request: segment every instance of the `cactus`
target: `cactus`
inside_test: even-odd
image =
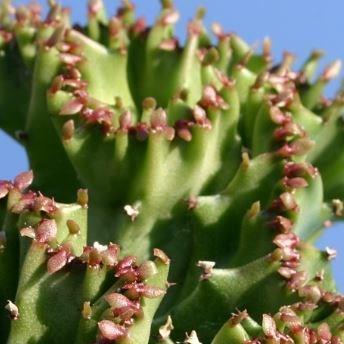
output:
[[[109,18],[100,0],[89,0],[89,19],[86,27],[72,26],[68,10],[51,0],[48,16],[42,20],[38,4],[15,8],[5,0],[0,6],[0,127],[27,149],[31,171],[20,173],[14,181],[0,181],[0,342],[12,344],[57,343],[89,344],[202,343],[222,344],[285,343],[344,343],[344,298],[336,291],[330,264],[336,253],[332,248],[320,252],[313,243],[329,224],[343,215],[344,178],[343,123],[344,94],[341,89],[333,99],[323,97],[324,87],[339,73],[340,61],[333,62],[314,80],[320,52],[313,52],[299,71],[292,71],[293,56],[287,52],[279,64],[273,64],[270,40],[264,40],[261,54],[255,51],[237,35],[224,32],[219,24],[212,25],[216,45],[203,25],[204,10],[199,10],[189,24],[186,43],[182,47],[174,35],[174,25],[180,17],[171,0],[163,0],[161,13],[152,27],[147,27],[143,19],[135,17],[133,3],[125,0],[115,16]]]

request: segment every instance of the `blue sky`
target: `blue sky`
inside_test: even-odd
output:
[[[208,26],[215,21],[219,21],[228,32],[236,32],[252,44],[261,42],[264,37],[268,36],[272,39],[274,55],[277,61],[285,50],[295,53],[299,65],[311,50],[316,48],[326,51],[323,65],[337,58],[344,59],[343,26],[344,0],[331,0],[325,1],[315,0],[290,0],[286,1],[266,0],[242,0],[238,1],[220,0],[175,0],[175,4],[183,16],[177,26],[177,33],[179,37],[185,37],[184,27],[186,23],[193,15],[199,6],[207,7],[207,15],[205,19]],[[0,130],[0,154],[1,158],[0,179],[9,179],[28,167],[24,151]],[[344,264],[344,225],[338,224],[328,230],[318,244],[321,249],[329,246],[338,249],[338,255],[333,264],[339,289],[344,293],[344,269],[340,269]],[[138,14],[145,16],[150,23],[157,14],[159,9],[159,0],[136,0]],[[84,22],[86,15],[86,0],[66,0],[60,2],[73,8],[73,17],[75,21]],[[112,14],[120,1],[111,0],[104,1]],[[339,80],[328,88],[327,92],[330,96],[339,85]],[[29,1],[18,1],[14,4],[23,4]]]

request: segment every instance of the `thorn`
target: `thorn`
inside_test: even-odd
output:
[[[283,57],[282,62],[278,69],[277,74],[282,75],[286,74],[289,70],[290,71],[293,64],[295,60],[295,55],[290,52],[287,51],[283,53]]]
[[[88,190],[86,189],[79,189],[77,192],[77,203],[83,207],[83,208],[87,208],[88,206],[89,197],[88,196]]]
[[[211,26],[212,31],[215,36],[219,39],[221,39],[225,37],[226,36],[222,27],[220,23],[216,22],[214,22]]]
[[[173,8],[173,0],[161,0],[161,4],[163,8],[164,9],[168,9]]]
[[[119,109],[123,109],[124,105],[123,103],[123,99],[119,96],[116,96],[115,99],[115,105],[114,103],[115,108],[121,110]]]
[[[197,197],[195,196],[191,196],[185,201],[187,202],[187,206],[188,210],[192,210],[196,208],[198,203]]]
[[[186,337],[183,343],[186,344],[203,344],[199,341],[196,331],[192,330],[192,333],[191,331],[190,336],[187,332],[186,335]]]
[[[273,262],[281,262],[283,258],[283,253],[281,249],[280,248],[276,248],[273,252],[272,251],[268,257],[269,260]]]
[[[247,66],[247,65],[251,59],[253,55],[254,51],[253,50],[249,50],[243,57],[235,67],[239,69],[238,70],[242,69],[243,67]]]
[[[248,152],[246,152],[246,151],[242,153],[242,166],[244,170],[245,168],[245,170],[249,168],[250,164],[250,158]]]
[[[342,201],[338,199],[333,199],[332,202],[332,206],[334,210],[335,215],[339,217],[344,215],[344,206]]]
[[[237,314],[233,313],[232,314],[231,318],[229,319],[228,324],[231,327],[233,327],[241,323],[241,322],[249,317],[247,310],[242,310],[244,311],[238,311]]]
[[[325,55],[325,52],[322,50],[313,50],[311,53],[310,59],[315,60],[317,60],[321,58]]]
[[[92,246],[85,246],[83,252],[82,258],[85,263],[87,263],[87,266],[91,268],[98,268],[100,264],[102,261],[102,257],[101,253],[106,251],[107,247],[99,244],[98,242],[94,242]],[[98,248],[98,245],[103,248],[102,250]]]
[[[5,308],[9,313],[11,319],[14,320],[18,320],[20,315],[19,313],[19,309],[18,308],[14,303],[9,300],[7,300],[7,304],[6,304]]]
[[[174,329],[172,321],[172,318],[169,316],[168,316],[165,324],[161,326],[160,325],[159,332],[160,338],[161,340],[165,340],[169,338],[170,335],[172,330]]]
[[[106,251],[108,247],[107,245],[103,245],[101,244],[97,241],[96,240],[93,244],[93,248],[98,252],[100,252],[98,253],[104,252]]]
[[[189,122],[184,120],[178,120],[175,125],[177,134],[181,139],[187,142],[190,142],[192,139],[192,134],[190,130],[189,129]]]
[[[64,141],[68,141],[72,139],[74,135],[75,129],[75,127],[74,120],[71,119],[67,121],[63,124],[62,131],[62,137]]]
[[[56,27],[56,28],[48,40],[46,41],[45,46],[50,47],[52,47],[56,45],[57,43],[62,42],[66,31],[66,26],[63,24],[60,25]]]
[[[325,253],[327,260],[330,260],[328,261],[335,259],[337,255],[337,251],[336,250],[329,247],[326,247],[325,249]]]
[[[270,38],[269,37],[265,37],[263,41],[263,55],[266,61],[269,62],[271,61],[271,47],[272,43]]]
[[[132,0],[122,0],[122,4],[123,3],[121,8],[120,8],[118,13],[116,14],[120,16],[122,13],[122,11],[131,11],[135,10],[135,5],[130,1]]]
[[[323,269],[318,272],[316,274],[314,278],[314,280],[320,282],[324,280],[325,272],[325,270]]]
[[[255,218],[260,213],[261,209],[260,201],[257,201],[253,203],[251,207],[248,211],[247,214],[248,218],[252,219]]]
[[[214,266],[215,266],[215,262],[211,261],[198,261],[197,266],[204,270],[203,271],[202,275],[200,276],[200,280],[205,280],[209,279],[212,275]]]
[[[95,16],[99,13],[98,12],[102,10],[103,6],[103,4],[101,0],[89,0],[88,7],[88,11],[89,15],[94,16]]]
[[[124,206],[124,210],[129,217],[130,217],[133,223],[139,214],[138,206],[133,206],[128,204]]]
[[[167,289],[171,287],[175,286],[178,284],[175,282],[168,282],[168,280],[165,284],[165,285]]]
[[[342,63],[341,60],[335,60],[335,61],[326,67],[321,77],[324,82],[327,82],[335,78],[339,75],[340,72],[342,67]]]
[[[196,14],[195,18],[198,20],[203,20],[206,14],[206,8],[204,7],[199,7],[196,12]]]
[[[154,248],[153,251],[153,255],[159,259],[165,264],[168,265],[170,263],[170,259],[166,254],[165,252],[157,248]]]
[[[148,97],[143,100],[142,105],[143,109],[148,110],[154,110],[156,108],[157,104],[156,99],[152,97]]]
[[[52,7],[56,6],[56,0],[48,0],[48,3],[49,7],[54,8]]]
[[[92,316],[92,309],[90,303],[90,301],[85,301],[83,304],[82,315],[83,319],[88,320],[90,320]]]
[[[172,25],[178,22],[178,21],[180,17],[179,12],[172,8],[173,9],[169,9],[167,13],[162,17],[160,21],[163,26]]]
[[[79,235],[80,233],[80,227],[74,220],[68,219],[70,220],[67,220],[66,224],[68,228],[70,234],[73,235]]]

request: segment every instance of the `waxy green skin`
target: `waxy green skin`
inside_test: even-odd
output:
[[[151,258],[154,247],[162,249],[171,260],[171,266],[160,259],[156,259],[157,272],[144,282],[165,290],[169,282],[177,284],[155,298],[141,297],[142,314],[135,316],[125,335],[109,342],[138,344],[179,342],[194,329],[201,343],[241,343],[259,337],[263,343],[270,337],[261,315],[275,313],[283,306],[309,301],[309,296],[301,295],[304,285],[335,294],[328,254],[313,248],[313,242],[323,231],[325,222],[341,217],[341,211],[333,207],[332,200],[344,199],[343,93],[327,104],[322,99],[323,88],[335,74],[335,65],[326,69],[317,80],[312,81],[320,54],[313,53],[296,76],[292,76],[289,56],[272,69],[269,42],[264,42],[263,54],[256,54],[239,36],[226,34],[218,26],[213,29],[218,42],[214,44],[202,24],[203,11],[199,11],[188,27],[188,36],[184,48],[175,44],[173,26],[178,17],[171,1],[162,1],[163,9],[153,26],[147,30],[135,17],[132,4],[126,0],[115,18],[108,18],[101,1],[90,1],[88,27],[73,29],[65,11],[52,0],[47,21],[39,23],[31,10],[14,19],[5,0],[0,8],[0,127],[25,147],[35,177],[31,188],[57,200],[57,211],[52,213],[29,210],[17,215],[12,208],[24,192],[9,191],[7,198],[0,198],[0,227],[6,238],[5,248],[0,253],[0,343],[100,343],[99,322],[109,318],[109,306],[103,296],[121,289],[125,282],[120,278],[116,279],[108,265],[70,264],[51,274],[46,267],[51,252],[68,243],[74,257],[82,260],[84,246],[114,242],[121,246],[120,258],[135,254],[139,264]],[[295,247],[300,257],[294,272],[307,272],[301,286],[291,287],[291,278],[281,277],[280,268],[288,264],[276,247],[276,235],[280,233],[270,224],[280,215],[292,222],[290,230],[302,241]],[[310,298],[318,306],[315,310],[298,312],[303,327],[315,328],[326,322],[335,336],[343,341],[343,305],[339,302]],[[53,244],[21,237],[19,231],[24,227],[34,227],[47,217],[56,221],[57,233]],[[300,173],[290,186],[286,168],[289,163],[314,164],[318,171]],[[110,114],[110,123],[97,118],[95,123],[87,122],[86,108],[91,111],[105,108]],[[276,313],[275,319],[279,331],[292,336],[295,343],[304,343],[305,339],[281,321]],[[9,299],[19,308],[19,319],[10,321],[3,307]],[[78,188],[88,188],[89,202],[87,207],[75,201]],[[275,203],[284,192],[290,193],[297,207]],[[230,315],[237,310],[247,309],[249,316],[236,323]],[[216,263],[207,276],[198,266],[200,261]],[[175,330],[163,335],[161,331],[169,314]],[[80,229],[78,234],[69,234],[68,220],[76,221]],[[85,302],[90,302],[91,314],[85,318],[82,311]],[[272,114],[277,109],[287,115],[282,122]],[[296,151],[286,154],[281,151],[284,143]],[[6,42],[4,34],[12,33],[12,39]],[[292,130],[284,136],[277,129]],[[66,106],[73,98],[77,105]],[[184,343],[197,343],[193,338]]]

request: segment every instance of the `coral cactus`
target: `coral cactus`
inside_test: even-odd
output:
[[[295,343],[299,344],[344,343],[344,298],[336,292],[329,265],[336,252],[330,248],[320,251],[312,245],[330,221],[343,216],[344,179],[343,122],[344,93],[340,92],[332,99],[324,99],[324,86],[337,75],[341,64],[336,60],[314,81],[320,53],[314,51],[299,71],[292,71],[293,57],[287,53],[279,64],[273,64],[269,40],[264,41],[262,53],[256,53],[238,35],[225,33],[218,23],[211,28],[218,43],[213,43],[202,23],[204,11],[200,9],[189,25],[185,46],[180,45],[172,30],[179,16],[171,0],[163,0],[161,13],[152,27],[147,27],[143,19],[135,17],[133,4],[126,0],[115,16],[108,18],[101,0],[89,0],[87,27],[71,26],[68,10],[52,0],[47,18],[41,19],[41,8],[36,4],[15,8],[6,0],[0,6],[0,126],[27,149],[32,171],[22,173],[12,181],[0,181],[0,342],[12,344],[37,343],[121,344],[170,343]]]

